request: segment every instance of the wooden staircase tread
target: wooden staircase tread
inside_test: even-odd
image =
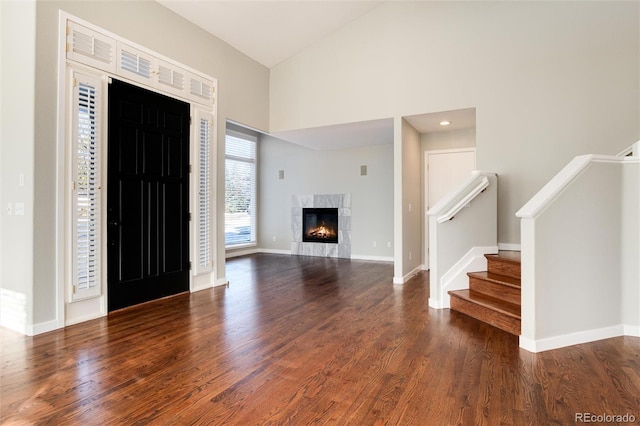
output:
[[[492,282],[503,285],[516,288],[521,288],[521,280],[513,277],[486,271],[480,272],[469,272],[467,275],[470,277]]]
[[[485,254],[488,271],[476,272],[471,272],[467,274],[469,278],[469,288],[461,290],[455,290],[447,292],[450,296],[451,310],[459,312],[515,335],[521,335],[521,253],[517,251],[499,251],[498,254]]]
[[[511,303],[495,299],[495,298],[478,293],[468,289],[463,290],[456,290],[448,292],[450,296],[457,297],[485,307],[516,319],[521,319],[521,311],[520,307]]]
[[[500,260],[515,263],[521,263],[521,252],[517,251],[501,251],[497,254],[485,254],[485,257],[489,258],[500,259]]]

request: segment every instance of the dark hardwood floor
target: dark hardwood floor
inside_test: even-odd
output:
[[[428,308],[428,273],[422,273],[404,285],[392,285],[392,264],[278,255],[256,255],[229,260],[227,269],[230,286],[184,294],[113,313],[107,317],[30,338],[1,328],[1,365],[0,422],[5,425],[50,424],[96,425],[113,424],[227,424],[231,425],[278,424],[426,425],[575,424],[576,412],[598,415],[631,415],[640,423],[640,338],[616,338],[533,355],[518,348],[518,338],[459,313]]]

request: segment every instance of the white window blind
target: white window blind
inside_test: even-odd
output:
[[[225,159],[225,246],[230,246],[256,243],[256,138],[251,136],[235,132],[227,132],[225,140],[226,144]]]
[[[196,265],[196,274],[208,272],[212,270],[212,222],[211,217],[212,181],[211,160],[213,133],[213,115],[196,109],[195,114],[195,122],[197,129],[198,150],[197,157],[197,188],[198,188],[196,212],[197,217],[196,254],[197,258]]]
[[[100,78],[74,73],[73,77],[73,98],[72,103],[73,125],[71,133],[72,165],[72,244],[73,256],[72,279],[72,300],[76,300],[100,295],[100,226],[101,220],[99,155],[101,139],[101,121],[102,83]]]

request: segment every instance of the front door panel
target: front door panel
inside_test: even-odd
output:
[[[115,80],[109,85],[109,142],[108,165],[108,303],[110,311],[189,290],[189,214],[188,210],[189,180],[189,104]]]

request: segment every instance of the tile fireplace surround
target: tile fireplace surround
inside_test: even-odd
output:
[[[291,204],[291,223],[292,231],[291,254],[296,255],[327,257],[351,258],[351,194],[315,194],[313,195],[292,195]],[[302,217],[303,208],[338,208],[338,244],[332,243],[303,242]]]

